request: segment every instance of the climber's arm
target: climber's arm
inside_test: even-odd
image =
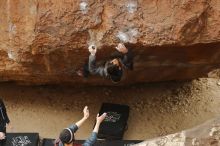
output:
[[[105,66],[98,66],[97,68],[96,63],[96,55],[97,49],[95,48],[90,48],[89,46],[89,52],[91,53],[89,57],[88,69],[91,74],[96,75],[101,75],[99,76],[105,77],[106,75],[106,71]]]
[[[121,55],[120,56],[121,62],[126,69],[128,69],[132,70],[133,68],[133,54],[131,50],[132,49],[125,48],[127,47],[123,46],[125,45],[120,43],[116,48],[116,50],[117,50],[119,51]]]

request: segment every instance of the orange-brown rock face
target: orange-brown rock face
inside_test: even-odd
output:
[[[124,42],[127,46],[132,48],[135,55],[133,71],[127,72],[121,84],[130,83],[172,80],[179,80],[196,78],[206,76],[208,72],[220,67],[220,0],[122,0],[46,0],[42,1],[34,0],[25,1],[15,0],[0,0],[0,81],[15,81],[38,84],[52,83],[93,84],[91,85],[104,84],[113,84],[110,82],[98,77],[94,77],[90,76],[87,80],[80,78],[76,75],[75,71],[83,65],[89,56],[87,48],[90,44],[94,44],[99,48],[98,53],[98,60],[107,59],[115,47],[118,42]]]

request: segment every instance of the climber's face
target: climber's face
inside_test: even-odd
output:
[[[120,66],[119,60],[118,59],[114,59],[110,62],[113,64],[117,66]]]

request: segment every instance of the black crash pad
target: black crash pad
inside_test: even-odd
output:
[[[107,115],[105,119],[101,124],[99,129],[98,138],[102,139],[111,140],[122,140],[123,138],[124,133],[128,127],[127,128],[127,123],[129,115],[129,106],[125,105],[108,103],[103,103],[99,112],[100,115],[105,112]]]
[[[6,136],[7,140],[6,142],[6,146],[38,146],[39,140],[39,133],[7,133]]]

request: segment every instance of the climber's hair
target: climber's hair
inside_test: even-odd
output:
[[[121,80],[122,74],[122,69],[120,69],[120,66],[118,66],[112,63],[108,63],[107,71],[111,80],[114,82],[119,82]]]
[[[119,69],[119,66],[116,65],[112,63],[109,63],[107,67],[107,71],[110,75],[115,74],[116,74]]]

